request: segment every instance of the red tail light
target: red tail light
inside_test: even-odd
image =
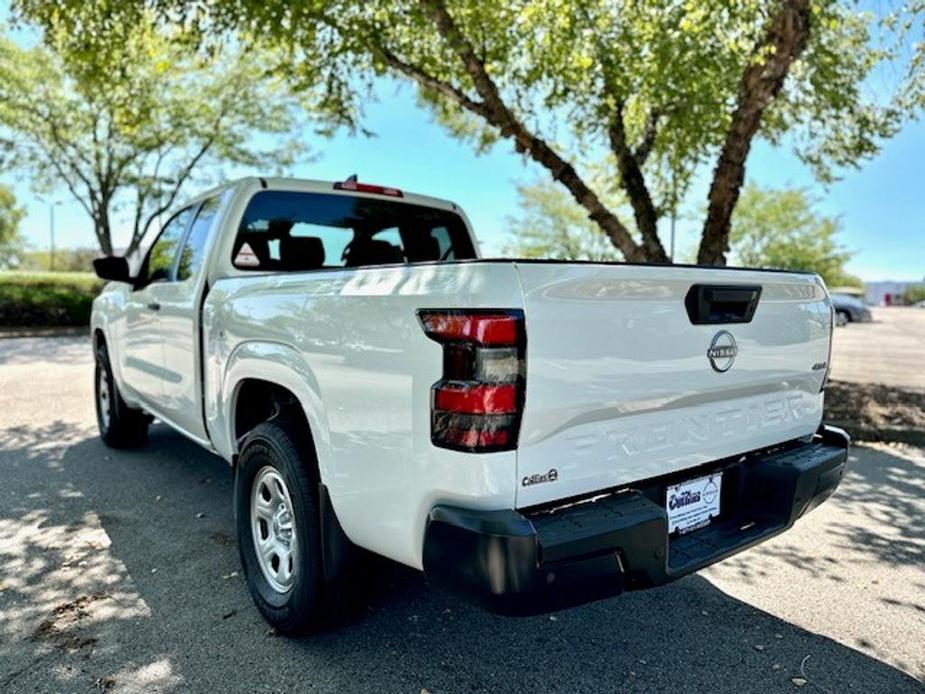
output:
[[[432,388],[432,418],[431,439],[435,446],[473,452],[508,450],[516,449],[525,392],[525,333],[523,312],[519,310],[421,310],[419,316],[426,335],[443,345],[443,376]]]

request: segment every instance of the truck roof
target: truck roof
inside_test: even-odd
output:
[[[382,197],[376,194],[361,191],[335,190],[334,185],[343,181],[329,181],[288,177],[268,177],[250,176],[236,179],[214,187],[195,196],[185,201],[183,206],[193,204],[230,188],[235,188],[248,185],[268,190],[282,190],[324,193],[346,194],[350,195],[375,198]],[[401,198],[394,198],[401,201],[459,212],[459,207],[451,201],[401,190]]]

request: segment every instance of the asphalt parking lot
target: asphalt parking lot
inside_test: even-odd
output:
[[[152,428],[150,445],[141,451],[111,452],[96,437],[91,394],[91,358],[86,338],[0,340],[0,692],[214,692],[599,692],[603,691],[736,692],[922,692],[925,670],[925,450],[911,446],[876,444],[855,446],[849,472],[836,495],[787,534],[668,587],[632,594],[550,616],[515,620],[487,615],[429,587],[418,573],[384,563],[364,615],[333,630],[296,641],[274,636],[256,612],[240,575],[231,512],[231,476],[228,466],[160,424]],[[906,340],[908,330],[882,322],[839,330],[835,350],[835,374],[847,379],[864,366],[850,365],[848,342]]]
[[[846,381],[868,383],[879,383],[892,386],[925,390],[925,308],[911,307],[872,307],[874,321],[870,323],[852,323],[836,329],[833,344],[833,363],[832,378]]]

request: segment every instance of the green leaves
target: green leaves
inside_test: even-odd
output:
[[[502,249],[503,256],[519,258],[547,258],[567,260],[592,260],[599,261],[620,260],[620,255],[565,190],[551,182],[540,181],[527,185],[518,185],[518,193],[521,215],[506,220],[514,241]]]
[[[622,2],[607,0],[517,0],[505,3],[451,0],[444,6],[499,93],[504,105],[531,135],[553,144],[565,158],[600,160],[610,147],[607,132],[620,110],[628,147],[634,152],[646,142],[647,155],[641,168],[645,188],[627,186],[615,168],[611,181],[634,199],[646,188],[656,210],[662,213],[687,196],[695,173],[714,162],[727,139],[737,106],[743,102],[743,77],[750,66],[762,66],[776,51],[768,32],[784,2],[711,0]],[[923,2],[902,10],[903,19],[865,15],[851,2],[811,1],[809,42],[760,115],[757,136],[792,145],[821,181],[829,181],[844,167],[856,166],[873,155],[922,104],[922,47],[907,61],[910,73],[881,94],[867,88],[883,65],[900,60],[912,28],[910,17],[921,18]],[[240,5],[242,21],[271,37],[272,42],[299,49],[308,74],[334,62],[342,74],[391,71],[418,82],[420,98],[453,135],[469,140],[480,151],[512,135],[462,101],[482,102],[468,68],[446,34],[434,23],[426,2],[372,0],[361,4],[333,1],[309,10],[297,26],[274,15],[275,26],[266,22],[267,3]],[[347,112],[360,114],[362,94],[341,91],[336,98],[348,100]],[[271,2],[284,16],[296,12]],[[721,236],[729,215],[718,219]],[[582,204],[581,194],[572,188],[573,197]],[[652,138],[646,138],[651,123],[655,124]]]
[[[77,72],[86,64],[125,80],[110,52],[151,8],[187,41],[210,51],[221,50],[224,42],[246,46],[271,44],[275,58],[262,64],[303,94],[303,104],[329,124],[359,126],[371,81],[386,71],[418,84],[420,100],[454,136],[468,140],[480,151],[504,140],[546,169],[625,254],[659,260],[658,244],[652,242],[651,214],[641,216],[642,246],[629,241],[633,215],[620,217],[599,202],[610,190],[621,189],[637,211],[647,207],[659,216],[687,198],[696,171],[715,171],[702,248],[704,262],[721,262],[750,144],[754,136],[793,146],[821,182],[831,181],[843,168],[861,165],[925,105],[925,42],[922,35],[925,0],[885,7],[878,16],[861,11],[856,0],[516,0],[500,3],[477,0],[310,0],[306,2],[218,0],[194,4],[173,0],[113,0],[101,4],[78,0],[16,0],[20,12],[39,21],[74,57]],[[604,185],[594,190],[573,168],[580,161],[599,161],[612,154],[621,162]],[[614,125],[621,125],[623,137],[613,138]],[[442,12],[449,22],[434,19]]]
[[[37,188],[65,187],[82,205],[93,221],[98,241],[104,252],[112,251],[112,216],[128,218],[132,233],[129,245],[135,247],[156,215],[174,205],[184,185],[213,182],[221,164],[248,166],[266,171],[286,167],[305,153],[303,131],[313,111],[307,94],[293,95],[285,79],[276,72],[268,74],[261,69],[284,61],[281,51],[252,42],[245,51],[240,43],[231,40],[204,45],[182,27],[162,25],[155,16],[146,12],[114,14],[110,5],[89,3],[70,14],[52,11],[46,15],[42,44],[26,50],[0,35],[0,133],[9,146],[6,152],[7,165],[29,172]],[[329,126],[322,116],[318,125]]]
[[[25,209],[18,205],[15,197],[10,189],[0,184],[0,269],[8,268],[17,265],[21,255],[25,248],[25,243],[20,233],[19,225],[25,214]]]
[[[760,188],[750,183],[743,191],[733,217],[731,237],[733,259],[736,264],[751,267],[763,267],[815,272],[821,275],[829,286],[854,285],[859,281],[845,272],[844,266],[852,254],[836,241],[841,226],[837,218],[823,217],[814,212],[812,198],[802,189],[773,190]]]

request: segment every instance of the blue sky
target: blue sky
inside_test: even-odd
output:
[[[506,142],[499,143],[489,154],[476,155],[472,147],[449,136],[416,101],[413,88],[385,81],[379,90],[379,101],[369,105],[365,125],[377,135],[371,138],[342,133],[329,140],[314,140],[309,143],[321,156],[314,162],[294,167],[292,175],[336,181],[356,172],[361,181],[386,184],[413,191],[453,200],[466,210],[486,253],[497,254],[507,239],[506,217],[517,214],[516,184],[548,176],[538,165],[524,162]],[[806,168],[788,151],[758,141],[747,163],[747,178],[767,187],[800,186],[811,190],[818,199],[818,212],[842,218],[841,242],[856,253],[847,270],[866,280],[919,280],[925,277],[925,188],[921,166],[925,152],[925,122],[909,123],[897,137],[886,143],[880,155],[858,171],[844,171],[841,180],[826,188],[815,183]],[[39,200],[21,177],[4,171],[0,180],[11,187],[28,211],[22,227],[33,248],[49,247],[49,208],[47,200]],[[63,202],[55,208],[57,246],[94,246],[91,224],[83,211],[61,189],[53,198]],[[700,219],[678,223],[678,248],[682,250],[697,246]],[[692,209],[699,209],[706,195],[708,169],[698,182],[687,205]]]

